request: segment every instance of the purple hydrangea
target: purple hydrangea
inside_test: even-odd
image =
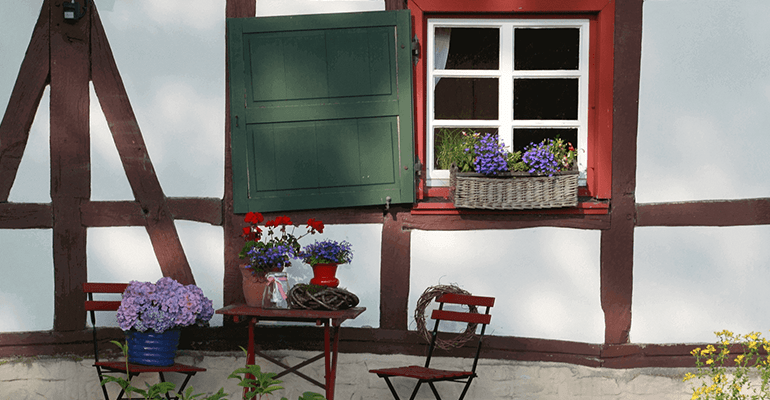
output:
[[[161,333],[173,328],[188,326],[195,324],[202,326],[207,324],[214,313],[212,301],[205,296],[200,288],[194,285],[183,285],[167,276],[159,280],[154,284],[150,282],[131,281],[123,294],[121,304],[117,312],[117,320],[121,329],[125,331],[132,330],[143,332],[150,330]]]

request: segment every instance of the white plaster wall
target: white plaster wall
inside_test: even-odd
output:
[[[603,342],[604,325],[599,296],[599,231],[553,228],[534,228],[508,231],[495,230],[475,231],[413,231],[409,308],[410,322],[419,298],[427,288],[441,284],[454,284],[474,294],[497,297],[489,332],[494,335],[545,338],[599,343]]]

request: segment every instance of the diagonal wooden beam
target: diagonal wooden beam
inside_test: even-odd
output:
[[[50,0],[46,0],[43,4],[41,12],[34,29],[25,57],[22,62],[8,105],[0,126],[0,202],[7,202],[9,194],[15,180],[19,165],[28,141],[29,131],[37,111],[40,100],[49,79],[49,60],[50,56],[49,41],[50,15],[49,17]]]
[[[163,274],[185,284],[196,283],[174,224],[174,219],[149,156],[145,143],[115,61],[105,32],[95,7],[90,7],[92,13],[91,46],[91,71],[94,88],[109,126],[130,185],[134,195],[141,207],[145,225]]]

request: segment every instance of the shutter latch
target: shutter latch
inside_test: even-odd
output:
[[[391,196],[387,196],[385,200],[386,200],[385,209],[387,212],[389,209],[392,201],[392,197]]]
[[[420,44],[418,39],[416,35],[415,35],[412,41],[412,52],[413,62],[416,66],[418,62],[420,57]]]

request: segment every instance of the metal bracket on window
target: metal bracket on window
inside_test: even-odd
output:
[[[412,52],[413,62],[416,66],[418,62],[420,57],[420,44],[418,39],[416,35],[415,35],[412,41]]]
[[[417,156],[415,156],[415,158],[414,169],[415,173],[418,177],[421,176],[422,164]]]

